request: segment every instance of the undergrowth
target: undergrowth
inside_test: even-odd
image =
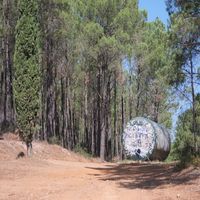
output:
[[[73,151],[76,153],[77,153],[86,158],[92,158],[92,155],[90,153],[89,154],[85,148],[81,147],[81,145],[76,145]]]

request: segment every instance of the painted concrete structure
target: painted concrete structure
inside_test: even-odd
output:
[[[127,157],[134,159],[149,160],[147,159],[154,160],[165,160],[168,155],[170,151],[170,134],[168,130],[164,127],[148,119],[141,117],[137,117],[130,121],[125,128],[123,134],[123,141],[124,151]]]

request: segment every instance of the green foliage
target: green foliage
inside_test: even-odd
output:
[[[177,129],[176,138],[174,143],[172,147],[172,152],[171,150],[170,156],[172,160],[180,160],[180,166],[184,167],[185,166],[194,162],[195,163],[199,162],[198,161],[198,157],[200,156],[200,152],[196,152],[195,150],[194,141],[194,137],[192,131],[192,110],[190,109],[186,111],[179,117],[179,119]],[[200,150],[200,137],[198,134],[197,136],[197,145]],[[200,114],[200,113],[197,113],[197,118],[199,118]],[[198,120],[197,126],[199,127],[199,122]]]
[[[169,53],[171,65],[170,66],[171,74],[169,70],[168,79],[172,85],[176,84],[177,85],[184,83],[188,76],[187,71],[183,69],[188,65],[188,61],[191,57],[191,55],[193,59],[199,55],[199,42],[200,35],[199,31],[200,25],[198,21],[199,17],[199,12],[200,4],[198,0],[184,1],[171,0],[167,2],[168,7],[168,11],[170,15],[170,21],[171,21],[169,29],[169,45],[171,49]]]
[[[175,158],[179,160],[184,163],[188,162],[191,158],[193,151],[192,153],[193,145],[193,139],[192,134],[187,128],[186,130],[180,127],[177,132],[176,136],[176,140],[173,147],[174,149]]]
[[[54,144],[61,145],[61,143],[60,139],[56,136],[51,136],[53,137],[50,137],[48,142],[51,144]]]
[[[177,133],[176,138],[176,140],[172,146],[171,151],[166,161],[167,162],[177,161],[177,169],[182,169],[189,166],[189,165],[200,166],[200,155],[194,153],[194,144],[193,137],[192,133],[188,130],[184,130],[180,128]],[[198,145],[200,145],[200,139],[198,136]]]
[[[84,148],[79,144],[77,144],[74,149],[74,153],[75,152],[81,155],[86,158],[90,158],[93,156],[89,153],[88,153],[86,148]]]
[[[171,149],[169,154],[167,158],[166,158],[164,162],[169,163],[174,162],[178,160],[176,157],[177,157],[174,152],[174,143],[171,144]]]
[[[200,56],[199,52],[199,44],[200,34],[199,30],[200,26],[199,22],[199,12],[200,4],[198,0],[185,1],[181,0],[171,0],[167,2],[168,7],[168,11],[170,15],[169,38],[169,52],[170,64],[168,70],[167,77],[168,83],[174,86],[176,92],[178,91],[180,97],[183,97],[185,101],[191,103],[193,109],[190,109],[183,114],[180,119],[181,125],[179,124],[180,132],[182,128],[183,135],[189,131],[193,134],[193,146],[195,152],[198,153],[198,146],[197,142],[198,138],[199,123],[198,120],[199,116],[198,112],[199,103],[195,96],[198,92],[197,90],[199,82],[197,62],[194,61]],[[190,138],[185,137],[186,139],[182,141],[186,146],[184,147],[187,152],[188,146],[191,146],[187,142],[191,143]],[[184,146],[180,144],[180,148]]]
[[[105,129],[105,151],[108,157],[115,156],[119,157],[122,148],[120,139],[124,124],[130,119],[138,115],[146,115],[167,126],[171,126],[168,97],[169,93],[169,87],[166,80],[166,72],[169,67],[167,55],[167,44],[168,34],[163,24],[159,19],[150,23],[146,22],[147,12],[138,10],[138,0],[61,0],[18,0],[18,19],[15,34],[16,39],[14,61],[14,92],[18,126],[23,132],[23,138],[27,138],[41,129],[41,138],[53,143],[60,144],[83,154],[87,152],[98,155],[101,149],[100,144],[103,126]],[[139,104],[137,113],[136,111],[137,103]],[[42,102],[40,92],[42,89]]]
[[[169,62],[167,56],[167,40],[168,34],[163,23],[158,19],[153,22],[149,23],[145,23],[143,27],[134,35],[134,47],[133,54],[135,62],[132,69],[136,74],[134,87],[138,90],[133,92],[137,94],[138,102],[138,111],[137,115],[145,115],[150,116],[151,119],[160,123],[162,123],[170,127],[170,122],[171,114],[167,111],[172,106],[167,99],[169,95],[169,86],[167,82],[166,74],[166,70],[169,66]]]
[[[14,89],[15,101],[17,117],[17,123],[18,127],[22,130],[24,134],[32,134],[35,122],[39,114],[40,102],[40,78],[39,55],[40,51],[39,31],[39,26],[37,17],[38,13],[38,2],[34,0],[19,0],[18,3],[19,18],[17,22],[16,29],[16,41],[14,57],[15,70]]]
[[[194,165],[196,167],[200,167],[200,156],[196,156],[194,157],[193,155],[192,160],[191,162],[193,166]]]

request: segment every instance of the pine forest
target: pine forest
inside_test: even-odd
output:
[[[13,132],[18,130],[22,139],[32,138],[36,140],[46,141],[52,144],[58,144],[67,149],[79,152],[83,151],[94,157],[98,157],[102,160],[112,161],[115,157],[120,160],[124,158],[122,133],[127,123],[135,117],[144,117],[162,125],[171,130],[172,144],[172,158],[181,159],[200,155],[200,26],[200,0],[169,0],[165,1],[169,19],[167,27],[159,18],[151,22],[147,21],[148,11],[139,9],[138,0],[0,0],[0,130],[2,134],[9,131]],[[175,128],[173,122],[175,113],[182,101],[185,106],[185,110],[179,114]]]

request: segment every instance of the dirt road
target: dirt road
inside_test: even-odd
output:
[[[173,165],[169,165],[157,163],[135,163],[123,164],[101,163],[96,160],[91,159],[87,159],[79,155],[65,149],[57,145],[50,145],[44,142],[33,142],[33,150],[31,158],[16,159],[17,154],[22,151],[26,153],[26,146],[21,141],[13,140],[14,135],[10,134],[4,140],[0,140],[0,200],[174,200],[178,199],[185,200],[200,200],[200,169],[189,168],[181,172],[174,172]]]
[[[3,200],[72,200],[132,200],[170,200],[174,199],[191,200],[200,200],[200,174],[199,170],[189,169],[186,171],[179,173],[173,171],[173,167],[168,165],[141,163],[121,164],[79,162],[69,161],[36,159],[34,158],[24,158],[26,159],[12,160],[6,160],[0,161],[0,199]]]

